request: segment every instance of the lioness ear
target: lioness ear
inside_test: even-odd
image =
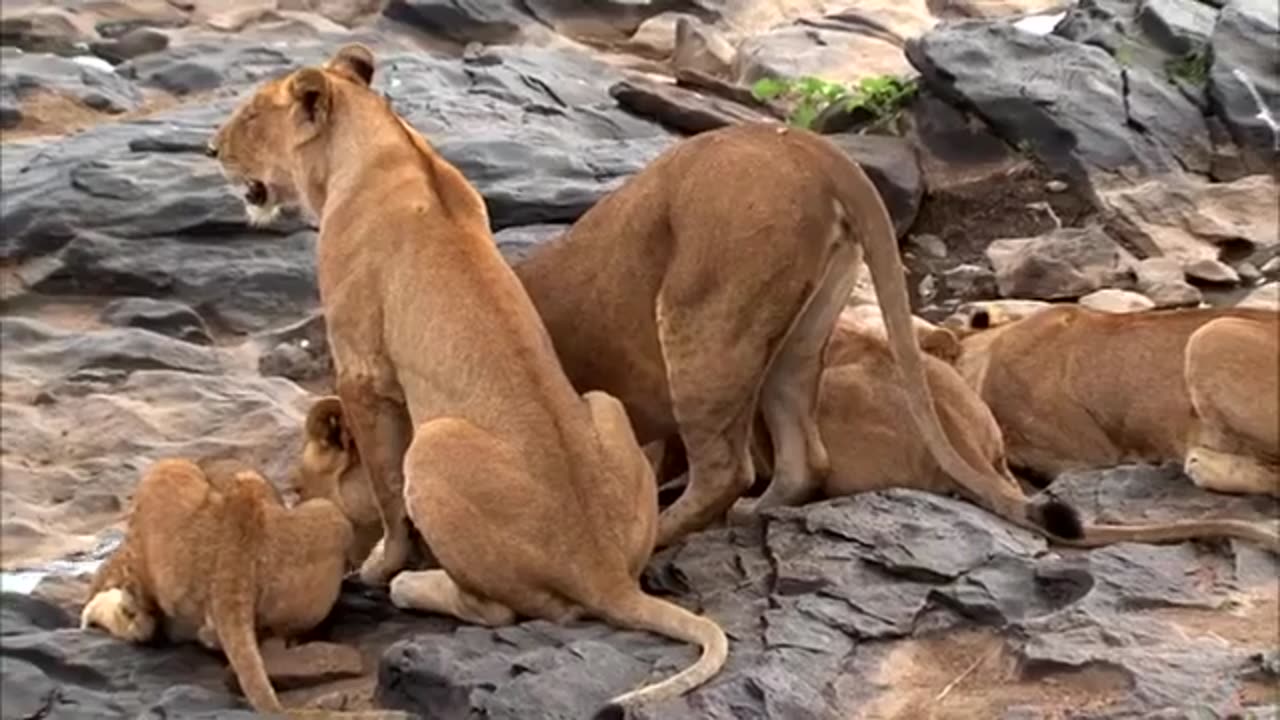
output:
[[[323,122],[326,117],[330,101],[330,92],[329,81],[324,72],[314,67],[308,67],[298,70],[289,81],[289,91],[294,100],[299,104],[305,116],[310,122],[318,124]]]
[[[341,47],[326,64],[325,68],[366,86],[370,85],[373,77],[375,61],[371,50],[361,43],[351,43]]]

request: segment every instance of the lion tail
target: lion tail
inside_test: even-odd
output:
[[[256,711],[279,713],[283,710],[268,677],[257,640],[255,624],[256,604],[258,588],[258,557],[263,548],[265,529],[266,481],[254,473],[244,472],[236,475],[225,492],[223,512],[220,520],[221,546],[215,561],[211,599],[212,618],[219,642],[233,669],[242,690]]]
[[[645,594],[638,586],[628,585],[624,595],[596,611],[612,623],[628,628],[648,631],[701,646],[701,655],[695,663],[666,679],[631,691],[613,698],[594,716],[594,720],[617,720],[623,718],[627,707],[680,696],[705,682],[718,673],[726,661],[728,650],[728,640],[722,628],[713,620],[696,614],[668,601]]]
[[[1232,537],[1256,543],[1273,553],[1280,554],[1280,532],[1262,527],[1257,523],[1241,520],[1214,519],[1210,520],[1184,520],[1161,523],[1133,525],[1084,525],[1082,538],[1062,541],[1066,544],[1082,547],[1095,547],[1117,542],[1139,542],[1156,543],[1226,537]]]
[[[909,412],[929,451],[941,468],[984,507],[1012,522],[1060,537],[1075,537],[1080,525],[1072,508],[1057,500],[1051,509],[1032,502],[1020,492],[1008,486],[989,469],[975,468],[956,450],[941,423],[924,369],[922,355],[914,329],[904,271],[891,218],[880,194],[863,170],[830,141],[808,131],[793,131],[788,134],[798,146],[804,148],[831,183],[852,237],[862,245],[886,327],[890,347],[908,403]]]

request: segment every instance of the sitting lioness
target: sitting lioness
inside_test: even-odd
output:
[[[957,455],[939,426],[912,331],[904,274],[890,218],[878,192],[862,170],[829,141],[812,132],[766,124],[747,124],[699,134],[672,147],[585,213],[565,235],[538,249],[515,269],[549,331],[566,372],[579,391],[603,390],[623,401],[642,445],[678,436],[686,450],[690,468],[689,486],[659,518],[659,547],[717,520],[751,485],[755,477],[749,440],[754,419],[762,417],[776,457],[772,483],[752,508],[756,510],[792,503],[815,492],[831,464],[817,424],[816,402],[824,344],[855,283],[860,257],[864,251],[888,328],[897,369],[889,373],[906,387],[907,414],[946,473],[977,495],[990,480]],[[1000,513],[1069,536],[1074,532],[1071,509],[1059,503],[1057,512],[1019,502],[998,507]]]
[[[391,597],[398,606],[451,614],[467,622],[501,626],[520,616],[562,620],[584,611],[627,628],[650,630],[702,647],[701,658],[671,678],[617,697],[601,713],[611,717],[630,704],[675,696],[703,683],[719,671],[727,655],[727,637],[715,622],[641,591],[638,578],[653,550],[657,524],[656,484],[621,403],[602,392],[579,395],[565,376],[537,311],[492,241],[484,201],[457,169],[442,158],[369,86],[374,72],[373,54],[361,45],[347,45],[322,67],[305,67],[265,84],[239,106],[212,139],[209,150],[232,180],[245,184],[252,214],[269,218],[280,206],[301,204],[319,217],[318,278],[341,403],[384,522],[384,539],[361,570],[366,581],[382,579],[405,564],[409,551],[407,513],[442,568],[398,574],[391,583]]]
[[[188,460],[171,459],[155,462],[140,481],[133,498],[123,543],[95,574],[81,618],[81,627],[99,626],[120,639],[142,643],[152,638],[161,624],[166,638],[175,641],[197,640],[211,649],[223,649],[249,702],[258,712],[283,712],[269,680],[258,644],[257,634],[288,639],[315,628],[329,613],[338,596],[352,538],[351,524],[333,503],[317,498],[286,510],[271,486],[258,473],[242,471],[215,485],[200,467]]]
[[[823,498],[896,487],[905,487],[942,494],[961,492],[988,509],[1002,505],[992,498],[1008,498],[1008,502],[1030,503],[1006,461],[1005,441],[992,413],[951,364],[962,350],[953,333],[915,317],[920,345],[928,350],[924,363],[943,424],[958,452],[973,465],[987,470],[991,483],[976,497],[962,489],[942,471],[918,436],[901,432],[901,419],[907,408],[902,386],[892,380],[893,362],[879,311],[871,305],[847,308],[839,319],[827,350],[819,403],[819,426],[831,454],[831,470],[820,491]],[[1212,519],[1129,525],[1083,525],[1081,538],[1057,540],[1071,545],[1092,546],[1122,541],[1161,542],[1213,537],[1236,537],[1259,543],[1273,552],[1280,552],[1280,536],[1252,522]],[[768,443],[757,443],[765,471],[769,466]]]
[[[1183,462],[1185,471],[1200,487],[1221,492],[1280,494],[1280,313],[1270,310],[1225,308],[1161,310],[1120,314],[1098,312],[1072,305],[1053,306],[1023,315],[975,306],[949,322],[965,334],[956,367],[989,405],[1005,436],[1011,466],[1044,485],[1062,472],[1134,462]]]

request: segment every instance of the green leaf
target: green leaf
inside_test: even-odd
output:
[[[771,100],[787,92],[789,88],[789,84],[784,80],[776,78],[762,78],[752,85],[752,95],[758,100],[765,101]]]

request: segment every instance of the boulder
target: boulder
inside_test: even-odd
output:
[[[915,219],[924,195],[924,185],[915,149],[909,142],[897,137],[838,133],[824,136],[839,147],[852,160],[859,164],[874,184],[891,215],[897,236],[901,238],[907,233]]]
[[[1096,172],[1115,173],[1127,168],[1147,172],[1182,170],[1208,171],[1210,158],[1209,137],[1201,111],[1166,79],[1142,67],[1123,67],[1103,49],[1054,35],[1034,35],[1004,23],[968,21],[943,25],[906,44],[907,55],[930,89],[952,102],[973,108],[1008,143],[1032,153],[1054,172],[1083,181]]]
[[[760,111],[723,99],[692,91],[671,83],[658,82],[633,76],[610,87],[610,93],[621,106],[640,116],[653,119],[674,131],[690,134],[711,130],[728,125],[749,122],[772,122],[773,118]]]
[[[91,23],[77,13],[59,7],[41,7],[14,11],[6,10],[0,21],[0,45],[14,47],[30,53],[70,56],[82,53],[89,42],[95,39],[96,33]]]
[[[1096,311],[1112,313],[1125,313],[1138,312],[1152,309],[1157,305],[1151,299],[1139,293],[1130,291],[1110,288],[1104,288],[1085,295],[1078,300],[1079,305]]]
[[[91,43],[90,48],[94,54],[112,63],[118,64],[137,57],[167,49],[169,45],[169,36],[162,31],[145,27],[141,27],[131,31],[120,37]]]
[[[142,93],[134,84],[112,72],[103,70],[81,61],[47,54],[6,52],[0,71],[0,91],[10,94],[18,104],[30,97],[40,95],[52,95],[66,98],[87,109],[104,113],[117,114],[137,109],[143,101]]]
[[[1136,260],[1097,225],[1081,228],[1064,228],[1036,238],[1006,239],[996,240],[988,246],[986,254],[995,271],[996,280],[1001,296],[1050,300],[1077,298],[1103,288],[1126,288],[1133,285]]]
[[[872,12],[858,15],[862,22],[841,17],[825,18],[782,26],[748,37],[739,44],[734,70],[734,79],[741,84],[750,85],[763,78],[795,78],[814,76],[829,82],[851,85],[864,78],[881,75],[910,76],[915,74],[902,53],[903,35],[875,19]],[[911,23],[903,32],[913,34],[927,30],[932,20],[924,16]]]
[[[1186,281],[1186,277],[1181,263],[1171,258],[1163,257],[1152,257],[1140,261],[1136,267],[1137,289],[1159,308],[1188,307],[1197,307],[1204,299],[1200,290]]]
[[[190,307],[182,303],[142,297],[130,297],[112,301],[103,310],[99,319],[106,324],[121,327],[133,327],[149,330],[195,344],[212,344],[212,337],[203,319]]]
[[[77,135],[6,147],[0,169],[6,197],[0,212],[0,254],[21,279],[5,292],[24,293],[167,297],[193,307],[209,321],[232,332],[252,333],[302,318],[315,308],[313,231],[303,216],[288,217],[270,228],[249,228],[237,187],[227,183],[216,163],[201,154],[206,141],[235,105],[230,96],[129,122],[98,126]],[[676,139],[659,125],[629,115],[608,95],[608,87],[622,76],[576,52],[519,48],[495,48],[460,60],[380,48],[376,85],[485,196],[494,229],[540,223],[569,223]],[[303,40],[290,45],[288,55],[254,42],[229,39],[214,52],[193,55],[189,45],[129,61],[124,71],[147,78],[188,61],[218,68],[222,82],[245,91],[264,75],[325,58],[333,48]]]
[[[1104,191],[1101,198],[1109,211],[1108,229],[1147,257],[1170,257],[1186,266],[1201,260],[1216,260],[1227,251],[1234,255],[1245,256],[1259,250],[1280,246],[1280,220],[1274,212],[1259,212],[1259,208],[1274,206],[1278,191],[1276,179],[1269,175],[1251,175],[1229,183],[1209,183],[1179,174],[1165,177],[1152,178],[1138,184]]]
[[[5,522],[2,559],[7,567],[14,558],[54,558],[94,546],[93,534],[117,522],[132,488],[147,464],[164,456],[227,456],[251,464],[273,480],[282,481],[295,462],[301,443],[300,426],[310,399],[292,382],[242,373],[243,359],[236,352],[195,345],[134,327],[87,331],[60,330],[35,320],[7,316],[0,319],[0,340],[4,348],[4,401],[0,409],[5,438],[3,503],[18,523]]]
[[[694,71],[717,77],[729,77],[735,63],[737,51],[735,47],[719,32],[690,16],[682,14],[678,16],[675,24],[674,45],[671,56],[671,67],[677,71]]]
[[[706,530],[655,556],[645,576],[648,586],[718,620],[732,639],[728,663],[716,677],[690,694],[637,709],[636,718],[769,718],[848,716],[891,717],[890,709],[1001,718],[1013,704],[1028,718],[1078,711],[1080,696],[1088,696],[1093,717],[1144,716],[1164,708],[1212,701],[1232,712],[1246,704],[1231,695],[1264,668],[1253,656],[1269,642],[1254,623],[1276,627],[1264,603],[1246,618],[1207,612],[1220,607],[1242,587],[1256,599],[1272,593],[1276,560],[1239,542],[1207,551],[1184,544],[1163,547],[1127,543],[1084,553],[1043,553],[1039,539],[1001,524],[971,506],[912,491],[891,489],[772,513],[758,528]],[[590,620],[558,625],[538,621],[500,629],[461,628],[451,635],[421,634],[397,641],[381,656],[378,698],[390,706],[433,717],[558,718],[589,716],[606,698],[644,682],[665,678],[694,660],[693,649],[652,635],[610,629]],[[1161,496],[1189,497],[1189,504],[1219,502],[1184,479],[1141,467],[1071,476],[1071,493],[1125,497],[1127,509],[1142,502],[1136,490],[1159,486]],[[1271,501],[1232,499],[1232,516],[1266,518]],[[1215,619],[1215,632],[1230,634],[1232,642],[1188,630],[1192,616]],[[987,655],[991,668],[974,673],[943,700],[940,691]],[[1202,583],[1186,569],[1215,567],[1214,580]],[[1162,512],[1195,516],[1185,505],[1160,503]],[[1110,507],[1081,500],[1088,515]],[[1191,671],[1199,655],[1212,675]],[[1094,670],[1081,678],[1079,668],[1097,663]],[[1004,627],[1004,639],[984,627]]]
[[[1214,27],[1211,41],[1212,59],[1208,75],[1208,92],[1216,112],[1224,121],[1240,149],[1246,167],[1257,173],[1274,172],[1280,160],[1280,71],[1277,67],[1275,39],[1280,32],[1280,10],[1271,0],[1230,0],[1222,10]]]
[[[1280,312],[1280,282],[1272,281],[1259,286],[1252,290],[1235,305],[1239,307],[1265,309]]]

